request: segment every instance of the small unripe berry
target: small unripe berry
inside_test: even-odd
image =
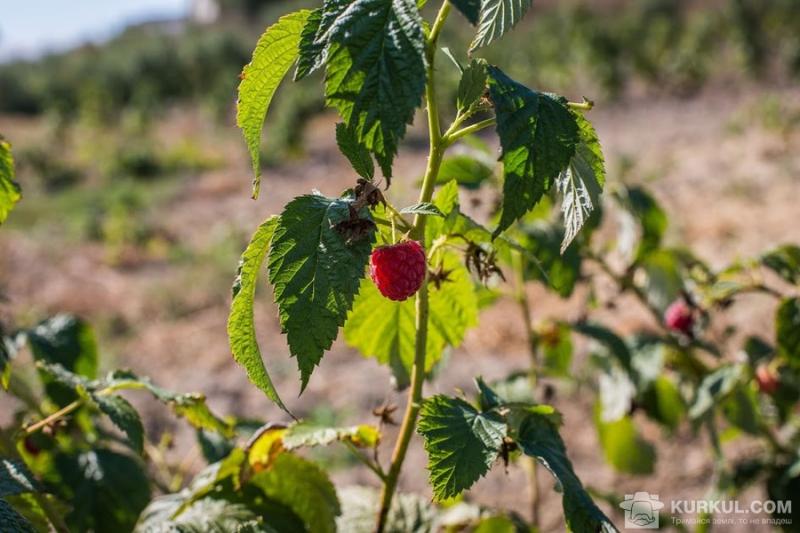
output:
[[[23,445],[26,451],[33,456],[37,456],[41,451],[38,445],[34,441],[33,436],[28,436],[23,440]]]
[[[694,316],[692,310],[682,298],[673,302],[666,310],[664,316],[664,323],[668,329],[688,335],[692,335],[691,334],[694,323]]]
[[[779,378],[775,372],[766,364],[761,364],[756,368],[755,375],[755,379],[759,389],[762,393],[770,395],[774,394],[778,390],[780,383]]]
[[[427,269],[425,253],[419,242],[411,240],[392,245],[379,247],[373,250],[370,259],[370,276],[382,295],[392,300],[403,301],[417,292],[423,283]]]

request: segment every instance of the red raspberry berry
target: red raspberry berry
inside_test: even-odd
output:
[[[687,335],[691,335],[694,322],[694,316],[692,310],[682,298],[673,302],[665,311],[664,318],[665,325],[670,329]]]
[[[392,245],[379,247],[373,250],[370,259],[370,276],[382,295],[392,300],[402,301],[416,293],[422,284],[426,273],[426,259],[424,250],[419,242],[411,240]]]
[[[775,371],[771,370],[769,366],[765,364],[761,364],[756,368],[755,375],[755,379],[759,389],[762,393],[770,395],[774,394],[778,389],[780,385],[779,379]]]

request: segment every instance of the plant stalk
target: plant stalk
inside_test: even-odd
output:
[[[383,533],[384,531],[401,470],[416,423],[421,404],[423,383],[425,376],[425,368],[428,322],[428,278],[427,273],[416,298],[416,327],[415,354],[408,399],[404,416],[382,489],[375,533]],[[450,11],[450,3],[446,0],[441,7],[433,25],[426,44],[427,71],[425,92],[430,143],[428,161],[419,197],[420,203],[431,201],[445,149],[442,138],[434,79],[434,63],[437,39],[443,24]],[[426,220],[426,215],[416,214],[411,232],[412,238],[424,241]]]
[[[526,266],[526,260],[521,253],[514,251],[512,255],[512,266],[515,278],[514,289],[514,297],[519,306],[523,318],[531,364],[529,372],[529,380],[533,392],[537,384],[539,367],[538,352],[539,337],[533,328],[530,304],[525,288],[524,274]],[[540,499],[537,466],[537,461],[533,458],[528,458],[527,466],[531,511],[531,525],[538,530],[539,516]]]

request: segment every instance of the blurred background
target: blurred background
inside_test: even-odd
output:
[[[204,392],[217,412],[267,419],[282,418],[231,359],[224,330],[237,259],[257,225],[293,197],[316,188],[331,196],[352,185],[355,177],[333,142],[334,115],[324,111],[320,74],[277,91],[263,141],[264,184],[261,200],[249,200],[251,167],[234,116],[237,78],[263,29],[284,13],[313,3],[266,0],[84,0],[77,2],[30,0],[5,9],[0,23],[0,132],[12,143],[24,196],[0,234],[0,319],[23,327],[59,310],[78,313],[97,327],[105,368],[128,366],[175,390]],[[800,7],[797,0],[538,0],[519,28],[480,53],[531,87],[597,103],[590,116],[598,128],[611,180],[646,184],[670,214],[669,241],[692,246],[714,266],[799,238],[800,148]],[[263,291],[256,305],[262,351],[283,395],[295,413],[329,423],[363,422],[378,403],[403,399],[388,389],[389,371],[337,342],[299,400],[295,362],[289,359],[268,291]],[[554,401],[565,412],[567,444],[579,475],[590,485],[621,491],[643,490],[685,496],[701,495],[711,467],[705,454],[691,449],[692,435],[679,433],[660,447],[656,474],[643,480],[613,472],[598,455],[589,402],[568,389]],[[489,309],[431,392],[468,388],[473,374],[496,379],[527,363],[525,332],[512,303]],[[426,131],[418,117],[405,140],[390,193],[398,205],[411,198],[425,165]],[[524,473],[495,471],[474,490],[480,502],[525,509]],[[463,60],[473,29],[456,13],[449,20],[441,42]],[[150,439],[175,431],[177,442],[192,440],[159,409],[141,402]],[[571,312],[580,296],[563,303],[532,287],[535,320]],[[415,441],[403,488],[425,490],[424,455]],[[367,475],[336,454],[321,458],[335,466],[337,481],[372,482]],[[439,64],[442,101],[454,100],[458,72],[442,57]],[[770,323],[769,303],[754,300],[745,319],[755,330]],[[615,312],[608,321],[632,332],[648,317]],[[547,518],[558,525],[559,513],[554,504]],[[186,460],[187,469],[200,467],[200,461]]]

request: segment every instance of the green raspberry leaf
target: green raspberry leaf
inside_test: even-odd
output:
[[[356,348],[366,357],[373,357],[392,369],[398,388],[407,387],[414,358],[416,330],[415,325],[415,305],[413,297],[401,302],[392,301],[382,296],[371,280],[365,279],[344,329],[345,341],[351,346]],[[429,323],[426,354],[426,371],[430,371],[440,358],[446,346],[457,347],[462,342],[467,329],[477,323],[478,303],[471,278],[459,257],[453,254],[449,254],[444,257],[443,269],[451,271],[447,280],[439,288],[429,285]]]
[[[694,420],[700,419],[722,402],[726,398],[730,395],[737,385],[744,377],[744,366],[739,364],[721,366],[713,372],[705,376],[697,390],[694,400],[688,412],[689,417]]]
[[[773,271],[789,283],[800,284],[800,246],[788,244],[779,247],[763,255],[760,259],[762,264]]]
[[[4,458],[0,458],[0,497],[12,496],[20,494],[40,491],[38,483],[25,464],[17,460]]]
[[[531,0],[481,0],[480,15],[477,33],[470,46],[470,53],[477,49],[487,45],[501,37],[515,26],[523,17],[531,5]]]
[[[552,185],[556,177],[569,165],[579,141],[579,129],[575,118],[561,98],[531,90],[509,78],[499,68],[488,66],[490,96],[495,107],[497,123],[496,129],[500,139],[504,169],[502,212],[498,228],[494,232],[495,237],[535,206]]]
[[[795,365],[800,365],[800,298],[786,298],[781,303],[776,314],[776,335],[778,348],[780,353]]]
[[[289,412],[277,392],[265,367],[256,337],[253,306],[258,276],[278,222],[278,217],[274,216],[264,222],[255,233],[241,258],[239,272],[234,285],[234,294],[227,325],[227,330],[231,349],[234,359],[245,368],[248,378],[284,411]]]
[[[526,280],[538,280],[548,289],[554,291],[562,297],[567,298],[572,294],[581,275],[582,265],[582,258],[578,247],[569,247],[561,254],[560,249],[564,234],[564,229],[561,224],[553,222],[535,221],[534,223],[522,225],[515,234],[519,239],[520,244],[534,256],[538,259],[538,264],[526,260],[523,274]]]
[[[280,216],[270,247],[268,264],[270,282],[273,286],[275,301],[278,305],[282,330],[287,334],[291,355],[298,358],[303,390],[313,370],[337,336],[339,327],[343,326],[348,312],[359,289],[375,236],[374,225],[368,210],[363,207],[352,220],[353,200],[348,198],[332,199],[317,195],[304,195],[291,201]]]
[[[486,474],[498,456],[502,443],[508,429],[501,416],[492,411],[482,413],[463,400],[442,395],[436,395],[426,400],[421,407],[418,431],[425,439],[425,449],[428,455],[428,466],[432,488],[436,499],[443,500],[454,497],[470,487],[481,477]]]
[[[458,154],[444,158],[437,179],[437,184],[445,184],[451,181],[456,181],[460,187],[471,190],[476,190],[480,188],[483,183],[493,175],[494,171],[494,167],[493,162],[487,161],[483,158],[474,157],[468,154]]]
[[[8,390],[11,370],[10,362],[16,357],[17,351],[17,346],[15,340],[11,337],[5,336],[0,326],[0,385],[4,390]]]
[[[356,0],[351,3],[340,0],[327,0],[324,5],[321,27],[327,30],[317,39],[327,44],[326,100],[328,104],[338,109],[347,126],[355,132],[357,139],[373,152],[385,176],[390,178],[392,162],[405,131],[422,99],[426,78],[422,21],[414,0]]]
[[[656,459],[656,451],[652,444],[645,440],[640,434],[630,416],[625,415],[615,420],[604,420],[602,416],[602,408],[598,405],[595,410],[595,421],[599,440],[607,462],[619,472],[641,475],[652,474]]]
[[[564,253],[599,204],[599,200],[605,181],[604,157],[595,131],[590,122],[577,112],[572,113],[579,127],[580,141],[568,166],[559,176],[556,181],[557,191],[563,195],[561,210],[564,218],[565,233],[560,248],[560,254]]]
[[[462,13],[473,26],[478,24],[479,20],[481,4],[481,0],[452,0],[452,4]]]
[[[256,46],[250,63],[244,67],[238,92],[237,125],[242,129],[251,156],[255,178],[253,184],[253,197],[257,198],[260,187],[260,144],[263,125],[272,99],[280,83],[298,56],[298,51],[301,35],[308,19],[312,12],[308,10],[301,10],[282,17],[263,33]]]
[[[251,509],[248,505],[223,498],[205,498],[192,501],[188,498],[182,499],[183,493],[179,493],[157,497],[143,512],[135,532],[147,532],[152,531],[197,533],[202,532],[275,533],[279,530],[265,524],[256,509]],[[177,515],[173,516],[177,510]]]
[[[150,482],[144,470],[145,465],[140,459],[108,449],[96,448],[88,451],[58,454],[54,458],[54,465],[60,479],[70,481],[61,483],[64,499],[71,504],[71,509],[65,518],[70,531],[132,531],[142,510],[146,507],[151,498]]]
[[[0,225],[4,222],[15,205],[21,198],[21,191],[20,187],[14,180],[15,175],[14,168],[14,162],[10,144],[0,137]]]
[[[18,533],[33,533],[36,531],[32,524],[26,518],[21,515],[8,503],[4,500],[0,499],[0,522],[7,531]]]
[[[504,399],[485,382],[482,377],[478,377],[474,380],[478,393],[477,398],[478,404],[481,410],[490,410],[498,407],[505,403]]]
[[[556,479],[561,487],[563,508],[568,530],[577,533],[613,532],[617,530],[611,522],[595,504],[577,476],[567,455],[565,445],[551,416],[530,410],[512,428],[512,435],[524,454],[535,458],[547,468]]]
[[[372,180],[374,176],[374,165],[370,154],[364,145],[359,142],[352,130],[342,123],[336,124],[336,141],[340,151],[350,162],[354,170],[362,177],[368,180]]]
[[[467,67],[463,71],[459,84],[457,92],[457,107],[459,111],[463,113],[469,110],[472,105],[479,101],[486,91],[487,75],[487,64],[485,60],[481,59],[473,59]]]
[[[336,533],[336,517],[341,514],[340,504],[334,487],[325,472],[313,463],[290,453],[281,453],[275,460],[269,469],[258,473],[250,480],[249,484],[259,488],[268,498],[286,506],[301,519],[307,531],[323,533]]]
[[[632,362],[633,356],[628,346],[622,338],[618,336],[615,332],[596,322],[582,321],[572,324],[572,329],[576,332],[593,340],[598,346],[595,350],[600,349],[614,360],[630,375],[634,373]]]
[[[233,428],[230,423],[221,419],[210,410],[203,395],[198,393],[178,393],[167,390],[154,384],[147,377],[140,377],[128,370],[116,370],[108,375],[101,386],[112,387],[117,390],[127,389],[146,390],[156,399],[170,407],[177,416],[184,417],[193,427],[215,432],[229,438],[233,436]]]
[[[437,206],[429,202],[423,202],[406,207],[400,210],[400,214],[420,214],[430,216],[435,216],[444,218],[445,215],[441,212]]]
[[[89,379],[65,369],[60,363],[48,363],[44,361],[37,361],[36,366],[42,376],[44,381],[49,384],[54,383],[66,388],[79,395],[87,392],[96,390],[102,384],[98,381]]]
[[[544,356],[543,367],[546,375],[570,377],[570,370],[573,354],[573,349],[571,335],[571,330],[567,324],[553,324],[552,330],[547,332],[546,338],[542,341],[542,351]]]
[[[325,48],[324,43],[317,42],[317,36],[320,31],[320,27],[322,19],[323,10],[320,8],[312,11],[309,15],[302,30],[298,47],[298,56],[297,65],[294,76],[294,81],[299,81],[314,72],[324,64],[325,60]]]
[[[138,413],[134,407],[126,400],[118,395],[107,395],[93,394],[92,398],[102,412],[107,415],[115,426],[124,432],[132,449],[138,453],[142,453],[144,441],[144,429]]]
[[[668,217],[666,213],[653,196],[641,187],[621,187],[614,195],[618,203],[632,220],[634,226],[639,226],[639,241],[636,250],[630,250],[637,261],[644,259],[647,255],[659,248],[668,224]],[[624,234],[618,239],[622,241],[632,241]],[[628,224],[620,224],[623,228],[631,226]]]
[[[58,364],[66,370],[87,378],[92,379],[96,377],[98,360],[97,345],[93,329],[83,320],[69,314],[59,314],[42,322],[27,332],[27,339],[35,360],[39,363]],[[74,392],[49,376],[43,378],[47,395],[62,407],[76,399]]]
[[[98,361],[97,350],[97,344],[93,329],[83,320],[72,315],[60,314],[39,323],[34,329],[27,331],[27,340],[31,347],[34,357],[38,361],[60,364],[69,370],[88,378],[96,378]]]

